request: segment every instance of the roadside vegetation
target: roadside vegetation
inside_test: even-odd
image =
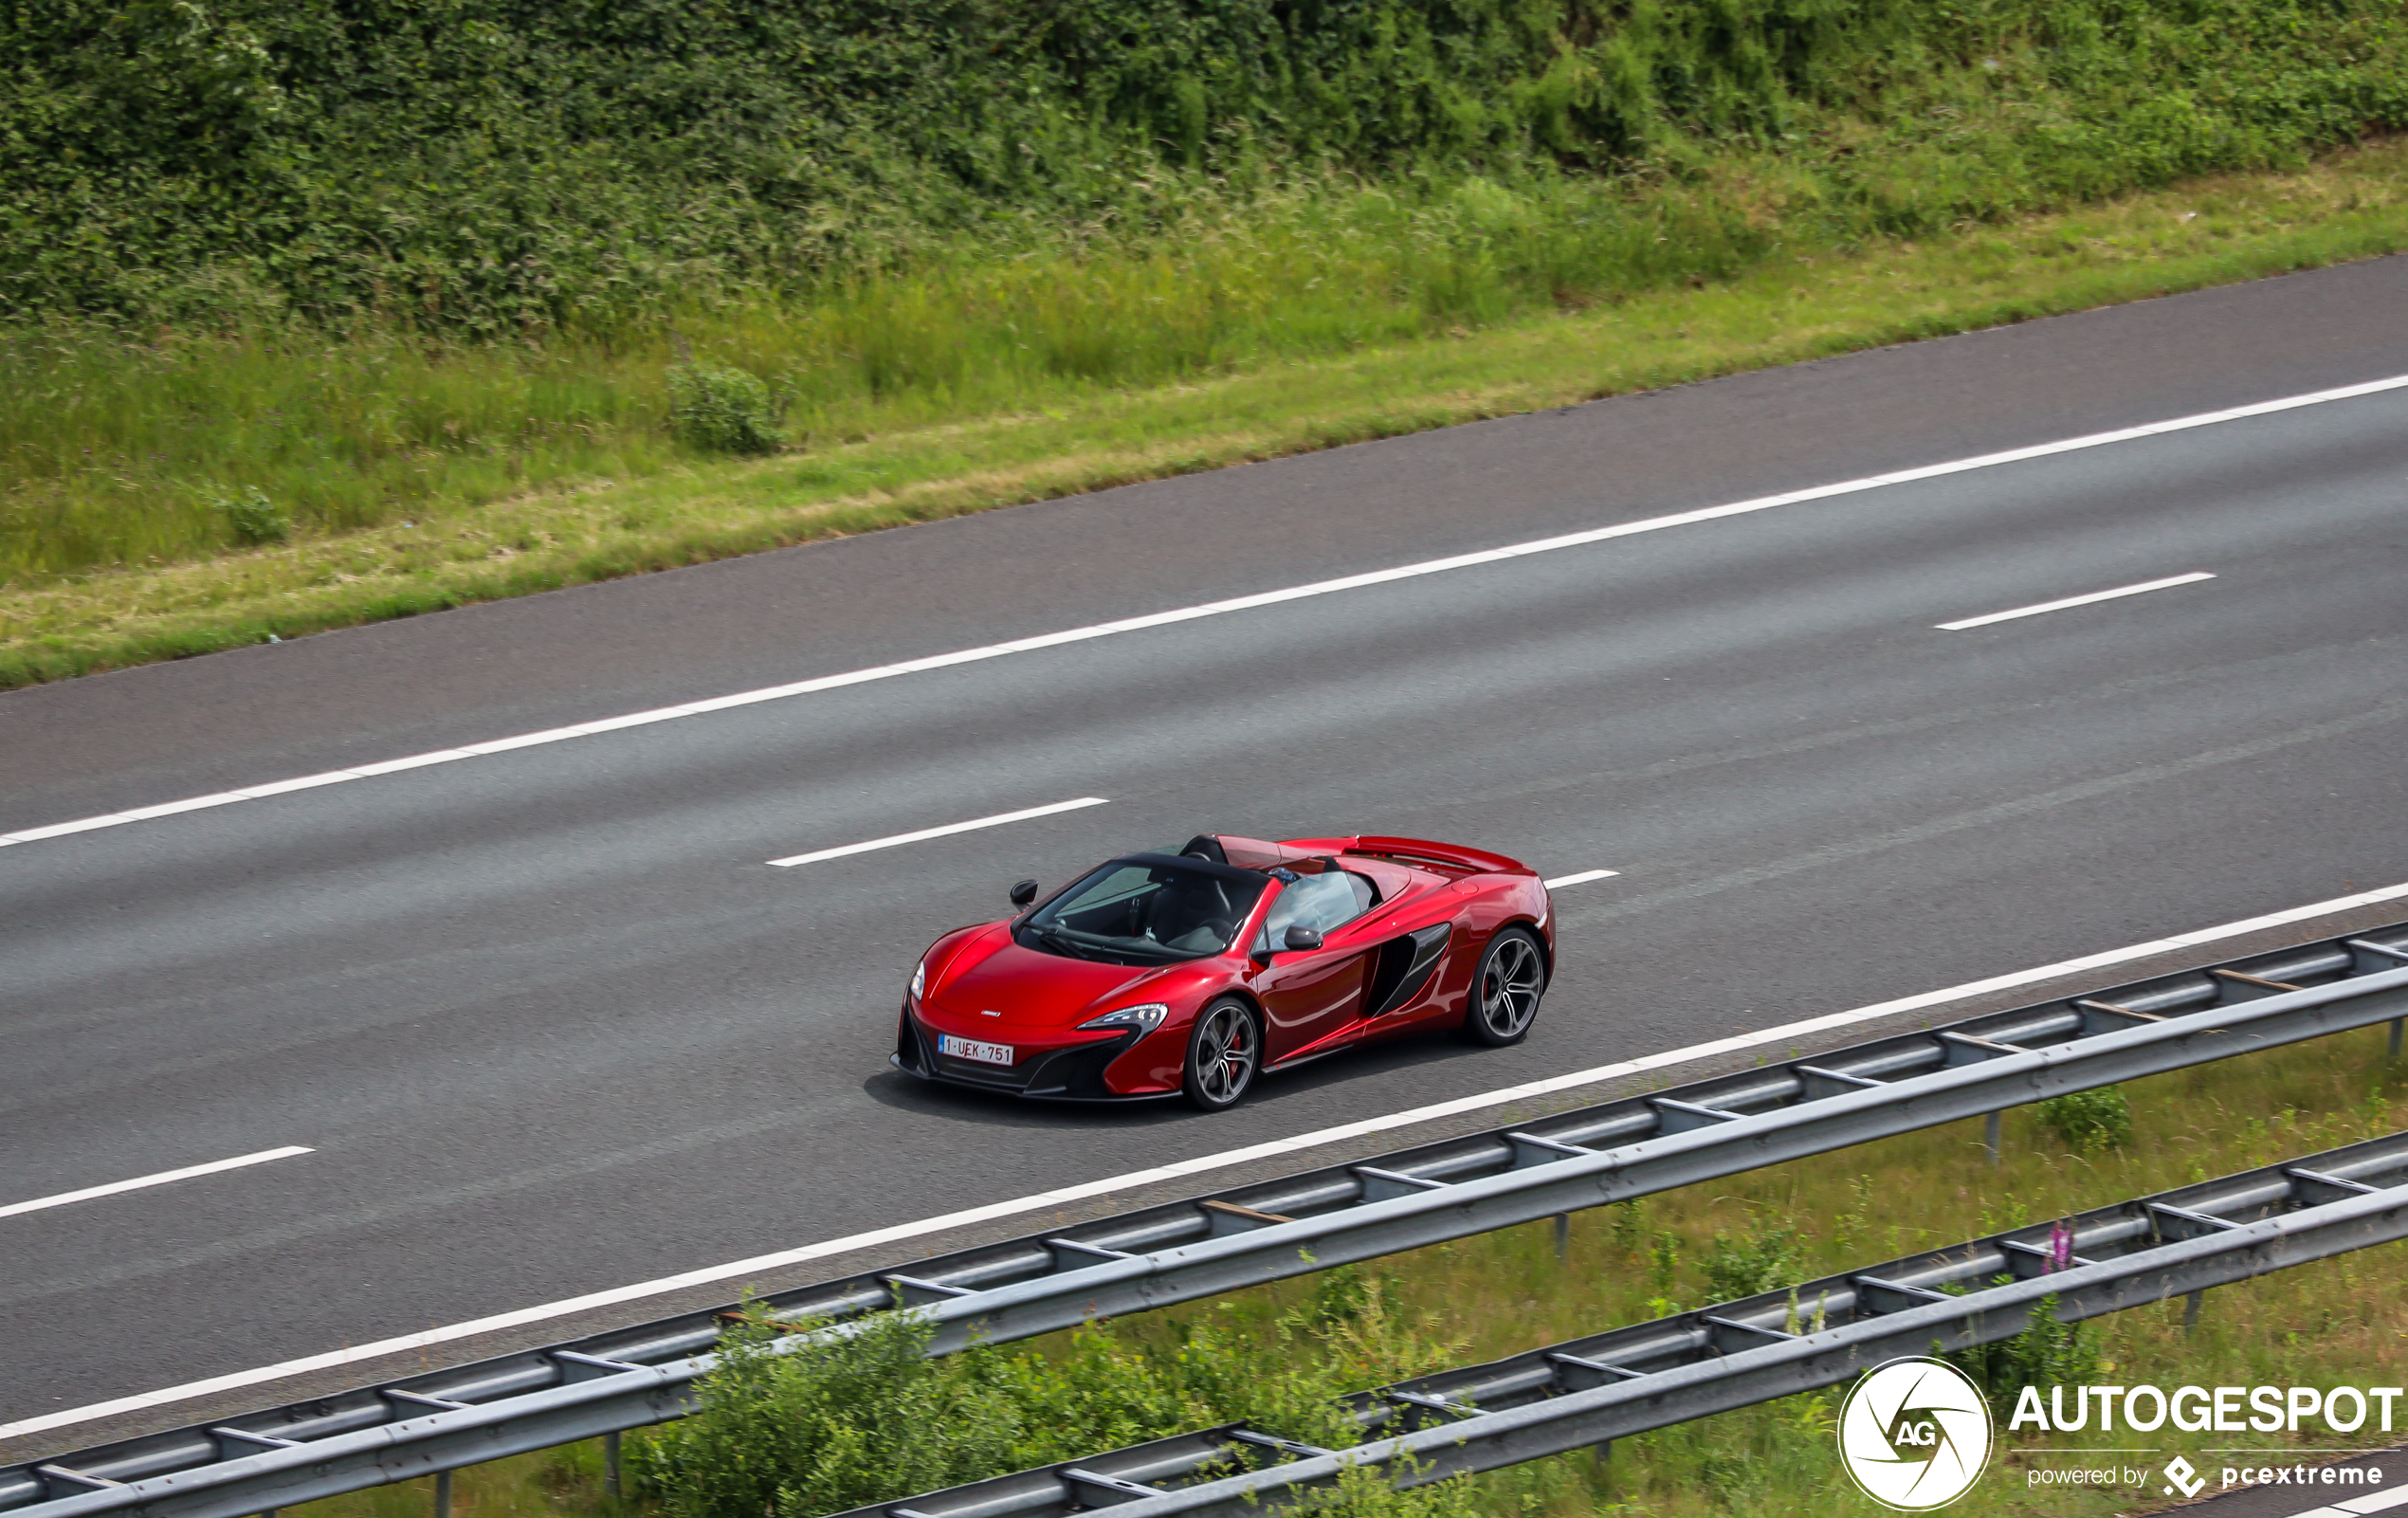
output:
[[[0,21],[0,683],[23,682],[568,583],[2378,252],[2403,246],[2403,158],[2391,148],[2310,159],[2408,125],[2408,27],[2395,0],[1976,0],[1959,4],[1379,0],[1331,8],[1235,1],[723,7],[230,4],[22,9]]]
[[[1563,1259],[1546,1223],[1479,1237],[1162,1312],[927,1363],[917,1357],[917,1330],[899,1321],[818,1363],[740,1349],[716,1385],[712,1412],[629,1438],[629,1495],[604,1496],[598,1445],[575,1446],[461,1472],[454,1508],[465,1518],[802,1518],[1234,1419],[1327,1447],[1347,1442],[1328,1398],[1446,1365],[1474,1363],[2408,1127],[2408,1070],[2386,1064],[2379,1028],[2008,1113],[2002,1164],[1989,1166],[1977,1120],[1577,1215]],[[2397,1385],[2408,1323],[2408,1246],[2392,1244],[2209,1292],[2198,1329],[2185,1334],[2180,1298],[1966,1356],[2005,1396],[2025,1383]],[[1793,1518],[1797,1511],[1879,1515],[1850,1485],[1833,1454],[1838,1386],[1619,1441],[1608,1457],[1585,1451],[1407,1495],[1362,1485],[1328,1499],[1330,1513],[1597,1518],[1634,1511],[1672,1518]],[[2128,1491],[2025,1487],[2022,1459],[2007,1454],[1967,1500],[1981,1511],[2089,1518],[2134,1510]],[[426,1482],[312,1505],[308,1518],[424,1518]],[[2011,1450],[2083,1445],[2085,1435],[2001,1435]],[[2337,1436],[2302,1429],[2302,1442],[2334,1444]]]

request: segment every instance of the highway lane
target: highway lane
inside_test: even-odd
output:
[[[1392,564],[2388,376],[2408,354],[2408,258],[2390,258],[1097,494],[156,667],[0,695],[0,832],[927,654]]]
[[[315,1153],[0,1221],[1,1420],[925,1215],[2408,878],[2398,783],[2408,403],[2395,394],[1839,499],[0,852],[0,1067],[8,1202],[288,1143]],[[1003,883],[1208,827],[1273,833],[1338,827],[1455,836],[1521,853],[1549,872],[1623,871],[1564,892],[1566,970],[1528,1047],[1476,1056],[1432,1040],[1300,1072],[1234,1115],[1066,1112],[924,1091],[882,1070],[900,978],[935,931],[996,909]],[[158,735],[72,767],[11,743],[10,826],[204,790],[215,746],[184,775]],[[1137,610],[1115,585],[1126,525],[1014,589],[1006,634]],[[1445,532],[1345,540],[1354,518],[1321,518],[1302,562],[1342,571],[1526,537],[1429,508]],[[176,681],[226,681],[219,660],[36,696],[32,730],[80,698],[104,731],[149,698],[189,720]],[[1108,805],[787,870],[767,859],[1085,795]],[[252,765],[397,755],[286,716],[235,757]],[[2195,570],[2216,579],[1961,632],[1936,623]],[[901,536],[938,547],[1061,527],[1013,513]],[[1721,495],[1669,496],[1657,510],[1733,497],[1772,472],[1742,460]],[[577,594],[501,611],[583,619]],[[540,681],[525,710],[590,716]],[[360,698],[328,681],[292,693],[335,709]],[[371,736],[422,739],[438,723],[410,716]],[[540,725],[521,714],[447,741]],[[1418,488],[1451,500],[1467,483],[1442,474]],[[1188,497],[1122,505],[1136,522]]]

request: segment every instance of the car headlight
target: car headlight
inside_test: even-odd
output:
[[[1079,1025],[1082,1031],[1104,1031],[1136,1029],[1142,1033],[1150,1033],[1163,1022],[1169,1012],[1167,1004],[1158,1002],[1124,1007],[1100,1015]]]
[[[926,978],[926,967],[924,960],[916,966],[909,983],[909,993],[916,1001],[923,996]]]

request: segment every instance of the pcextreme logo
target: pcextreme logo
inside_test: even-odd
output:
[[[2164,1472],[2171,1484],[2163,1489],[2165,1495],[2179,1494],[2186,1499],[2196,1497],[2207,1481],[2185,1457],[2178,1454],[2164,1469]]]
[[[1983,1393],[1955,1366],[1925,1357],[1906,1357],[1884,1363],[1865,1375],[1847,1397],[1838,1420],[1837,1437],[1843,1465],[1858,1487],[1877,1503],[1900,1511],[1927,1511],[1950,1504],[1970,1490],[1985,1469],[1996,1440],[1992,1417]]]

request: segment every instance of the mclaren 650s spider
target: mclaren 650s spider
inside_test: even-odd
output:
[[[1036,1098],[1114,1102],[1180,1096],[1208,1112],[1236,1106],[1260,1076],[1373,1040],[1432,1029],[1455,1029],[1473,1043],[1503,1047],[1524,1038],[1550,979],[1554,958],[1550,896],[1535,872],[1516,860],[1484,850],[1419,839],[1370,836],[1268,841],[1207,833],[1173,849],[1113,857],[1047,896],[1032,880],[1012,887],[1013,917],[946,933],[920,960],[901,1011],[894,1065],[924,1079]]]

